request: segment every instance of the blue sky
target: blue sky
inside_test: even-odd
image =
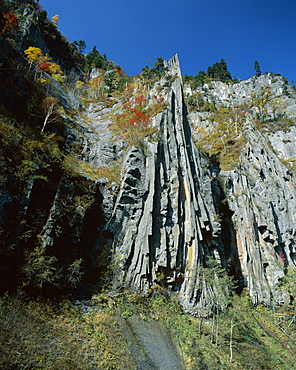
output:
[[[87,0],[40,0],[40,3],[47,12],[49,17],[59,14],[58,28],[69,41],[81,39],[87,43],[86,53],[95,45],[101,54],[106,53],[107,58],[120,64],[129,75],[140,73],[143,67],[150,61],[152,66],[158,56],[168,59],[178,52],[183,74],[195,74],[223,58],[226,62],[230,73],[240,79],[246,79],[254,74],[254,61],[258,59],[263,73],[267,71],[281,74],[291,81],[296,79],[296,0],[154,0],[147,1],[131,0]]]

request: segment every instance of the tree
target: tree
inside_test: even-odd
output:
[[[123,105],[123,112],[119,114],[113,115],[109,127],[113,133],[114,137],[126,140],[130,145],[134,145],[136,146],[144,142],[145,137],[149,136],[156,132],[155,128],[151,127],[151,119],[152,115],[147,111],[147,99],[142,95],[140,95],[130,99],[125,103]]]
[[[153,73],[150,68],[149,66],[146,66],[142,68],[142,77],[147,80],[151,79],[153,74]]]
[[[231,80],[232,80],[231,74],[230,73],[227,69],[227,65],[224,59],[221,59],[220,62],[218,62],[209,67],[208,68],[207,73],[209,77],[215,79],[213,80],[218,80],[224,82]]]
[[[164,59],[162,57],[158,57],[155,63],[154,62],[154,66],[153,70],[159,74],[162,75],[166,70],[166,68],[164,64]]]
[[[16,16],[10,11],[1,14],[1,23],[3,24],[1,34],[9,33],[12,32],[16,31],[16,30],[18,26],[18,20]]]
[[[265,121],[265,119],[268,114],[268,110],[267,108],[268,104],[270,104],[272,96],[271,86],[265,86],[264,88],[263,86],[260,94],[251,94],[252,99],[251,100],[251,106],[256,108],[258,118],[262,120],[263,124]]]
[[[199,86],[203,85],[205,82],[205,77],[208,75],[202,70],[200,70],[196,75],[194,78],[193,85],[192,83],[192,88],[194,89]]]
[[[83,52],[86,48],[86,42],[82,40],[74,40],[71,45],[75,47],[80,53],[84,53]]]
[[[56,26],[57,26],[59,19],[59,15],[56,15],[52,17],[52,23]]]
[[[45,114],[45,116],[43,124],[41,131],[42,134],[47,124],[52,122],[56,121],[58,116],[57,112],[58,104],[58,100],[55,98],[51,97],[47,97],[43,100],[41,105]]]
[[[212,325],[211,342],[216,343],[216,347],[218,345],[219,327],[219,313],[227,308],[231,302],[233,298],[233,294],[236,286],[232,277],[228,275],[227,271],[218,261],[211,257],[208,257],[205,262],[204,266],[200,266],[199,273],[200,271],[200,286],[201,290],[206,289],[207,291],[208,301],[204,314],[208,315],[211,314],[212,316]],[[200,324],[200,332],[201,330],[201,322]],[[202,317],[200,317],[200,318],[202,322]]]
[[[246,143],[246,139],[244,133],[246,117],[245,112],[241,107],[233,108],[225,107],[221,107],[209,116],[209,120],[212,124],[207,131],[203,128],[198,128],[197,131],[199,139],[197,143],[208,155],[216,157],[218,159],[223,170],[229,170],[234,169],[238,161],[240,153]]]
[[[36,66],[35,67],[35,80],[37,77],[37,75],[39,71],[41,75],[45,72],[51,75],[52,75],[53,78],[59,82],[63,82],[63,73],[59,65],[55,63],[50,61],[51,59],[48,55],[44,56],[41,49],[39,48],[33,47],[31,46],[23,52],[25,53],[31,69],[32,65]]]
[[[119,85],[119,82],[120,78],[117,70],[111,70],[113,71],[108,71],[105,73],[104,80],[104,84],[107,90],[107,92],[111,93],[117,89]]]
[[[255,76],[259,77],[261,74],[261,70],[259,62],[256,60],[254,63]]]
[[[106,54],[101,55],[98,50],[96,46],[93,47],[93,48],[86,56],[85,70],[88,71],[92,69],[93,68],[99,68],[104,70],[113,69],[115,68],[115,63],[111,61],[108,61],[107,58]],[[119,65],[118,68],[120,68]]]
[[[40,48],[29,46],[24,52],[27,56],[28,62],[29,60],[30,65],[33,63],[37,63],[43,61],[44,61],[45,57],[44,57],[41,49]]]

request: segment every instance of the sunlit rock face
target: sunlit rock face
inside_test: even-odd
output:
[[[113,289],[125,287],[145,292],[157,284],[177,293],[184,310],[193,314],[208,314],[216,305],[217,292],[228,294],[215,277],[210,280],[205,272],[210,257],[215,260],[233,276],[239,289],[246,287],[255,303],[263,302],[270,305],[283,300],[276,288],[278,281],[284,276],[287,266],[295,266],[295,232],[296,210],[295,178],[286,165],[292,165],[296,155],[296,126],[258,129],[256,122],[256,108],[245,108],[253,95],[260,95],[264,87],[268,86],[275,103],[267,108],[271,117],[283,114],[294,120],[296,109],[295,92],[282,78],[268,74],[232,85],[214,81],[199,87],[195,92],[187,85],[183,88],[178,57],[174,56],[166,65],[167,71],[165,76],[145,90],[147,105],[159,94],[168,106],[151,120],[157,133],[138,147],[130,146],[123,139],[117,140],[110,129],[113,114],[121,114],[125,98],[118,98],[112,107],[96,101],[88,105],[81,115],[77,115],[74,126],[70,118],[65,116],[60,135],[64,138],[63,153],[67,156],[75,145],[80,163],[91,165],[94,170],[102,168],[119,168],[122,174],[117,183],[101,175],[95,176],[84,170],[69,174],[58,166],[53,166],[51,170],[36,168],[39,178],[32,177],[26,184],[22,195],[18,195],[12,181],[1,184],[0,213],[0,226],[8,231],[6,239],[18,250],[26,249],[32,240],[18,239],[14,236],[33,230],[42,250],[60,260],[59,270],[66,271],[73,261],[83,260],[84,276],[92,276],[89,280],[94,281],[107,264],[111,265]],[[243,132],[246,139],[237,164],[229,171],[221,170],[221,162],[202,154],[202,142],[196,147],[197,126],[206,130],[210,128],[208,111],[188,113],[184,98],[184,91],[188,96],[198,92],[206,102],[217,108],[225,105],[244,109],[247,117]],[[51,92],[66,109],[80,110],[83,101],[53,81],[50,86]],[[46,51],[41,34],[29,21],[24,22],[19,46],[22,50],[28,46],[22,42],[30,36]],[[3,96],[7,106],[18,102],[14,96]],[[225,306],[227,300],[220,299],[219,306]],[[136,86],[131,95],[137,96]]]
[[[255,129],[248,130],[249,144],[242,154],[240,163],[236,170],[227,173],[223,173],[222,177],[225,185],[225,193],[230,209],[234,212],[232,218],[236,231],[236,243],[241,267],[252,298],[256,303],[261,302],[271,304],[274,299],[280,300],[275,291],[278,281],[284,274],[284,266],[295,266],[295,219],[296,215],[295,190],[295,184],[291,173],[280,161],[268,145],[266,139]]]
[[[204,280],[201,267],[210,255],[233,274],[240,287],[247,286],[254,303],[263,302],[269,304],[282,298],[276,294],[276,285],[284,273],[285,266],[295,264],[295,187],[292,174],[281,162],[268,143],[268,138],[259,133],[250,119],[246,123],[247,144],[241,155],[238,166],[233,171],[220,171],[218,165],[211,164],[196,148],[193,142],[187,111],[184,101],[181,81],[178,77],[172,85],[168,100],[170,105],[164,112],[158,115],[155,124],[159,130],[158,142],[147,142],[144,149],[131,148],[124,161],[122,183],[112,215],[106,227],[114,236],[113,242],[115,274],[114,287],[129,286],[146,291],[151,285],[159,283],[179,292],[180,301],[187,311],[196,313],[203,307],[213,305],[213,287]],[[225,91],[225,84],[217,83],[215,92],[219,100]],[[242,86],[237,86],[236,100],[241,100],[240,94],[247,95]],[[175,71],[179,66],[175,58],[167,64]],[[261,77],[258,83],[265,83]]]
[[[170,99],[170,107],[157,117],[157,123],[160,133],[158,143],[148,143],[145,149],[131,149],[124,164],[123,184],[117,199],[113,215],[108,225],[115,235],[115,247],[120,271],[118,283],[145,289],[158,281],[158,273],[164,272],[164,279],[181,289],[183,294],[190,300],[195,293],[189,289],[189,282],[196,279],[196,269],[198,262],[203,261],[204,255],[219,249],[219,242],[221,231],[221,225],[215,219],[215,206],[212,184],[211,174],[209,163],[198,152],[192,143],[190,128],[186,119],[186,108],[183,102],[181,82],[178,78],[173,84]]]

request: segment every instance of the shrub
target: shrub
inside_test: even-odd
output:
[[[125,140],[131,145],[137,146],[142,144],[145,138],[151,135],[156,132],[155,128],[151,127],[151,116],[146,109],[147,99],[143,95],[139,95],[123,104],[123,113],[118,114],[113,116],[111,120],[110,128],[113,132],[113,136],[116,138],[120,138]]]

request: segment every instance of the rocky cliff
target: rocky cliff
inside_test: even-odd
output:
[[[146,137],[139,146],[115,136],[111,124],[114,116],[122,114],[126,103],[124,94],[108,98],[111,106],[92,100],[81,113],[81,100],[54,81],[50,85],[51,93],[58,98],[66,111],[61,117],[63,123],[52,125],[51,130],[62,137],[61,155],[53,150],[56,138],[49,135],[35,153],[40,161],[30,163],[28,157],[18,158],[2,140],[3,166],[15,161],[14,168],[19,171],[26,165],[26,172],[20,182],[14,180],[21,174],[4,173],[0,206],[4,263],[1,267],[3,275],[11,282],[24,272],[36,286],[50,284],[58,288],[66,284],[70,290],[81,280],[83,267],[85,284],[94,283],[111,264],[113,289],[128,288],[145,291],[158,284],[176,292],[184,309],[194,314],[205,313],[217,306],[217,294],[221,297],[218,306],[227,305],[227,284],[220,279],[216,268],[210,280],[206,271],[216,262],[216,266],[222,266],[235,279],[239,292],[246,286],[255,304],[262,302],[270,305],[283,300],[276,287],[289,265],[295,267],[295,225],[296,211],[294,165],[296,153],[295,136],[296,93],[283,77],[267,74],[234,84],[211,81],[194,91],[188,85],[183,87],[178,56],[165,63],[165,75],[153,84],[140,90],[141,80],[137,81],[129,92],[133,97],[145,95],[143,111],[151,109],[152,99],[160,99],[164,104],[161,112],[153,116],[150,123],[155,133]],[[49,23],[34,19],[35,13],[27,8],[18,43],[20,51],[33,43],[46,51],[52,49],[43,29]],[[223,150],[234,161],[224,166],[219,156]],[[12,143],[17,147],[26,137],[23,132]],[[114,174],[120,170],[121,176],[117,181],[111,181],[110,170]],[[10,272],[16,257],[21,263],[15,272]],[[9,101],[14,101],[13,93],[8,93]],[[221,149],[204,150],[210,145]],[[63,59],[62,53],[55,60]],[[65,67],[71,69],[70,61]],[[28,149],[33,144],[27,141]]]
[[[270,305],[283,299],[276,293],[276,285],[285,272],[287,266],[294,266],[295,248],[294,226],[295,222],[295,186],[293,174],[282,162],[277,150],[281,149],[282,156],[292,158],[295,148],[291,138],[293,130],[258,130],[251,110],[244,125],[244,134],[247,139],[235,168],[229,171],[221,170],[217,161],[210,160],[198,151],[192,139],[196,123],[208,125],[203,113],[188,114],[184,98],[181,78],[177,76],[166,96],[168,108],[154,119],[154,125],[158,131],[158,141],[147,141],[142,148],[130,147],[124,151],[121,141],[114,145],[103,114],[94,115],[95,106],[89,111],[94,131],[90,135],[94,143],[88,142],[89,158],[99,167],[123,155],[121,185],[111,197],[109,190],[102,202],[108,210],[102,234],[108,235],[106,242],[114,252],[113,259],[113,288],[130,287],[145,291],[157,283],[179,292],[180,300],[184,308],[192,313],[199,312],[202,307],[214,307],[216,298],[214,283],[207,283],[203,269],[210,255],[233,275],[240,289],[247,286],[254,303],[263,302]],[[236,105],[265,86],[271,85],[273,89],[279,89],[278,84],[284,83],[279,77],[273,86],[268,76],[262,76],[258,81],[233,85],[235,99],[230,103]],[[216,83],[211,92],[211,97],[216,96],[216,105],[222,104],[225,90],[231,89],[228,85]],[[181,76],[178,59],[174,57],[168,64],[171,73]],[[295,98],[289,96],[286,108],[290,115],[294,110]],[[253,86],[249,92],[244,86],[249,84]],[[95,144],[96,132],[101,139]],[[278,96],[282,91],[272,92]]]

